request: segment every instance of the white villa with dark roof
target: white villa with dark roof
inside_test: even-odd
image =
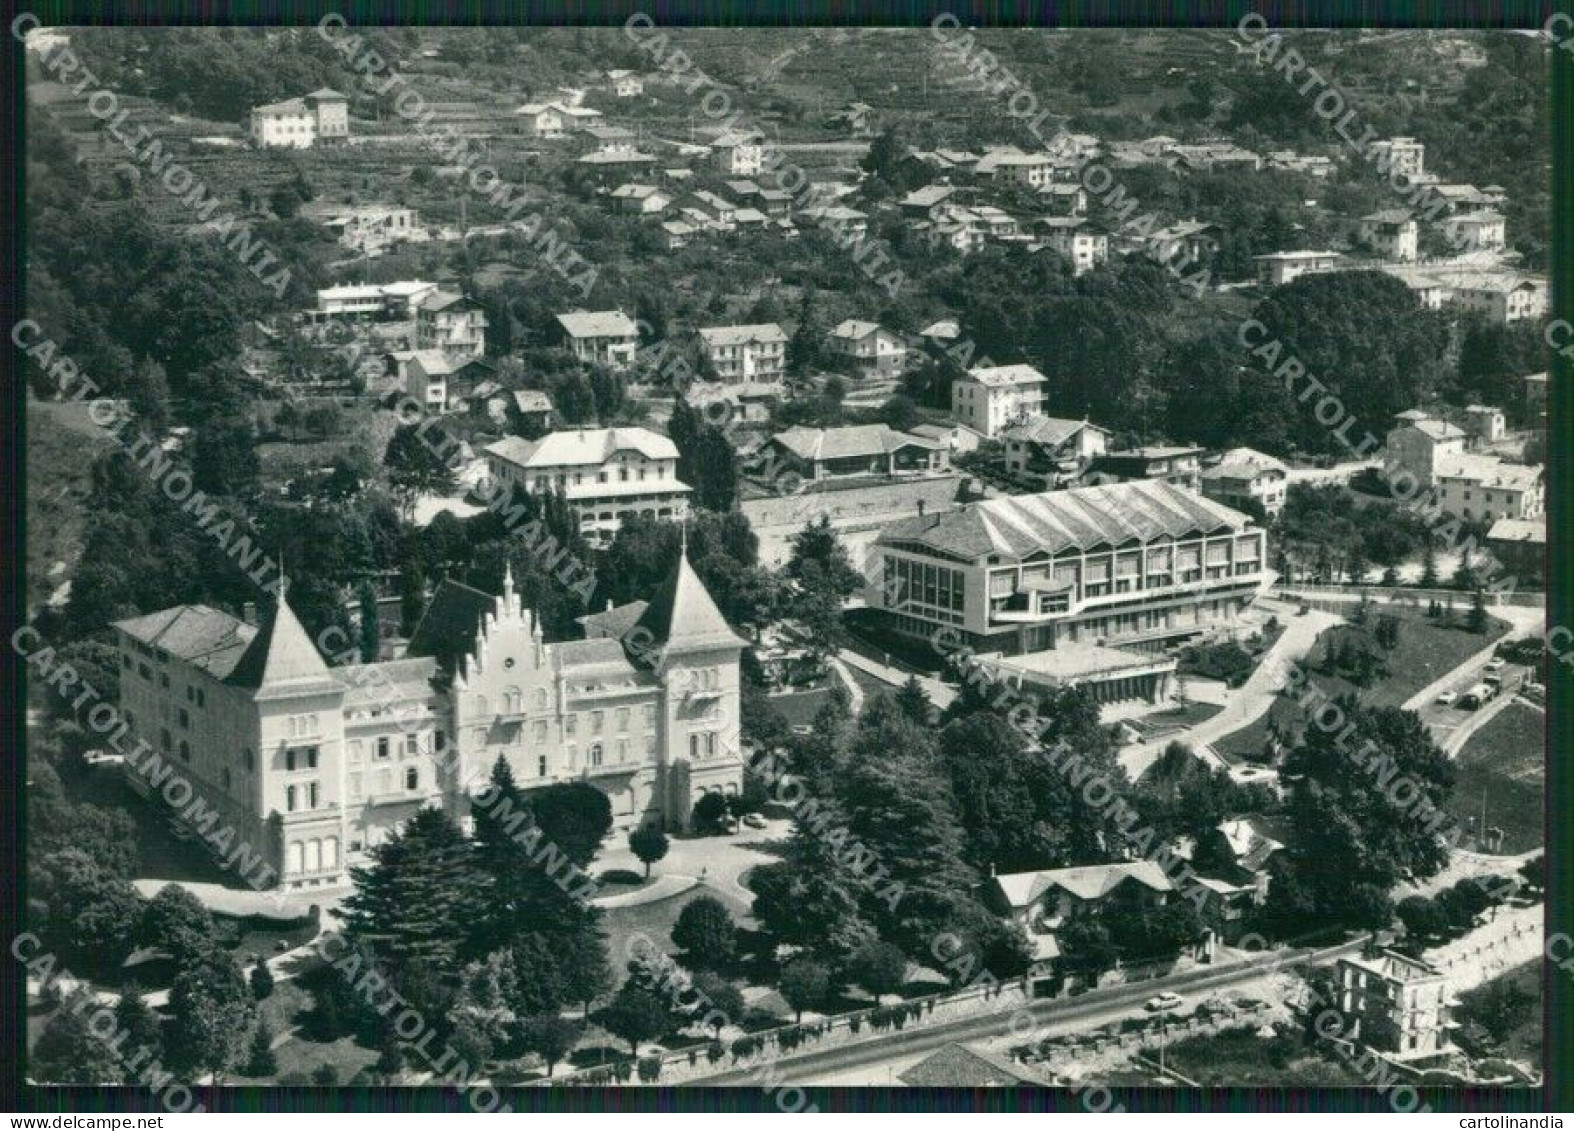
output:
[[[563,496],[578,517],[582,534],[592,542],[608,540],[618,531],[625,516],[638,513],[655,518],[680,520],[687,517],[691,488],[677,478],[678,450],[670,439],[642,427],[556,431],[534,442],[517,436],[506,437],[483,449],[492,481],[528,492],[552,490]]]
[[[585,780],[608,795],[617,828],[654,820],[676,830],[686,827],[694,799],[704,792],[737,793],[743,773],[738,743],[738,657],[744,644],[728,626],[685,557],[621,637],[546,643],[534,613],[523,607],[507,572],[498,597],[446,580],[433,596],[403,660],[330,667],[284,600],[259,627],[207,606],[181,606],[115,623],[122,716],[148,755],[128,759],[128,781],[146,796],[156,785],[167,800],[178,780],[182,796],[195,796],[187,817],[216,854],[262,885],[296,889],[344,887],[351,867],[422,807],[439,805],[461,820],[500,755],[506,759],[522,789]]]
[[[1048,686],[1087,685],[1102,703],[1139,699],[1155,702],[1167,697],[1174,660],[1154,653],[1171,644],[1201,635],[1234,635],[1241,614],[1273,580],[1266,566],[1266,534],[1245,515],[1166,481],[1141,481],[989,499],[939,513],[911,517],[886,526],[874,544],[866,600],[892,631],[929,643],[940,634],[954,646],[990,660],[999,674],[1015,682]]]

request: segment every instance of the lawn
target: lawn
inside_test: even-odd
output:
[[[1296,1086],[1349,1086],[1369,1083],[1350,1066],[1306,1042],[1299,1034],[1281,1034],[1266,1039],[1257,1035],[1257,1028],[1248,1027],[1189,1038],[1168,1044],[1163,1057],[1167,1067],[1196,1081],[1201,1086],[1291,1087]],[[1154,1046],[1143,1050],[1147,1058],[1158,1061],[1158,1049]]]
[[[845,664],[846,669],[865,697],[870,698],[883,694],[893,694],[899,690],[899,686],[890,683],[866,672],[851,664]]]
[[[771,697],[769,701],[782,715],[790,726],[801,725],[812,725],[818,712],[831,698],[831,692],[825,689],[792,693]]]
[[[1462,627],[1465,608],[1458,609],[1454,627],[1430,619],[1419,611],[1384,609],[1382,615],[1396,616],[1400,623],[1398,643],[1383,656],[1389,672],[1363,689],[1339,675],[1323,669],[1324,659],[1347,638],[1368,637],[1380,614],[1374,609],[1366,626],[1347,624],[1333,626],[1320,635],[1305,662],[1312,683],[1331,698],[1351,693],[1370,706],[1398,706],[1507,632],[1510,626],[1499,618],[1489,618],[1486,632],[1477,635]],[[1261,755],[1269,739],[1270,722],[1278,722],[1282,734],[1299,721],[1300,709],[1290,699],[1280,698],[1261,718],[1213,743],[1216,750],[1232,760]]]
[[[681,894],[655,902],[632,906],[605,909],[602,914],[602,925],[607,938],[608,953],[616,982],[620,984],[626,978],[628,957],[633,953],[634,940],[642,935],[648,938],[663,952],[677,953],[670,934],[684,906],[703,895],[709,895],[726,906],[741,927],[752,928],[754,924],[749,907],[727,891],[714,887],[701,885]]]
[[[1544,845],[1544,768],[1546,753],[1546,715],[1542,710],[1521,702],[1512,702],[1471,736],[1455,760],[1456,782],[1447,810],[1462,823],[1479,820],[1485,796],[1487,827],[1501,827],[1505,835],[1500,851],[1508,855],[1521,853]]]

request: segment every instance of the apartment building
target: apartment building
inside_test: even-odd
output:
[[[1089,222],[1075,217],[1046,217],[1038,220],[1038,227],[1043,232],[1048,245],[1072,261],[1075,274],[1080,275],[1106,262],[1109,254],[1108,233]]]
[[[485,352],[485,332],[488,322],[482,305],[472,298],[453,292],[434,290],[416,305],[416,342],[419,349],[439,349],[455,357],[482,357]]]
[[[1358,1041],[1397,1055],[1401,1059],[1445,1053],[1450,1047],[1450,1000],[1442,972],[1420,960],[1385,949],[1369,956],[1340,958],[1336,965],[1336,982],[1340,1012],[1345,1016],[1349,1034]]]
[[[631,364],[638,349],[638,328],[635,322],[620,310],[594,312],[576,312],[555,316],[563,332],[565,344],[580,361],[619,368]]]
[[[1047,378],[1033,366],[1022,364],[975,368],[952,384],[952,415],[961,423],[987,437],[994,438],[1009,426],[1042,414]]]
[[[1444,421],[1432,419],[1420,410],[1411,410],[1398,418],[1401,422],[1387,434],[1384,463],[1392,471],[1403,470],[1413,476],[1420,487],[1431,486],[1439,467],[1464,455],[1467,436],[1462,429]]]
[[[724,176],[733,178],[758,176],[763,170],[763,148],[758,139],[742,135],[728,135],[719,138],[710,144],[710,159],[713,167]]]
[[[494,482],[529,492],[551,489],[564,497],[579,519],[581,531],[590,542],[609,542],[626,516],[638,513],[654,518],[680,520],[688,515],[690,487],[677,478],[678,450],[671,440],[642,427],[556,431],[534,442],[514,435],[493,443],[484,450],[489,475]]]
[[[1434,476],[1435,501],[1444,512],[1466,520],[1492,522],[1501,519],[1531,520],[1545,515],[1545,478],[1542,466],[1509,463],[1491,456],[1465,455],[1440,464]]]
[[[1408,212],[1401,210],[1383,210],[1361,217],[1358,237],[1377,254],[1386,259],[1402,262],[1414,261],[1418,255],[1419,224]]]
[[[1270,519],[1283,509],[1287,495],[1288,469],[1282,461],[1253,449],[1241,447],[1225,451],[1219,461],[1203,469],[1200,475],[1200,489],[1205,496],[1230,507],[1250,513],[1257,510]]]
[[[721,381],[766,383],[780,381],[785,373],[787,334],[775,323],[700,328],[698,332],[712,366]]]
[[[1424,174],[1425,145],[1410,137],[1394,137],[1373,143],[1370,148],[1379,167],[1387,172],[1414,180]]]
[[[318,143],[340,141],[349,136],[348,99],[344,94],[328,88],[322,88],[305,96],[251,108],[248,133],[253,144],[265,148],[309,148]]]
[[[441,806],[459,820],[468,817],[472,794],[501,754],[526,792],[552,783],[587,781],[608,795],[617,827],[648,821],[685,829],[694,800],[705,792],[736,793],[743,771],[737,742],[739,641],[684,557],[634,621],[638,650],[607,638],[548,643],[505,572],[500,597],[448,580],[438,588],[414,633],[407,659],[330,667],[283,598],[258,626],[207,605],[179,606],[115,623],[122,717],[152,753],[126,779],[145,796],[161,782],[161,808],[173,787],[203,803],[202,837],[255,877],[264,865],[284,889],[340,888],[348,884],[348,871],[422,807]]]
[[[827,339],[828,350],[834,357],[841,358],[864,377],[884,377],[893,375],[902,367],[908,350],[900,336],[872,322],[848,318],[831,330]]]

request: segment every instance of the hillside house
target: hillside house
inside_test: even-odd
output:
[[[580,361],[620,368],[631,364],[638,347],[639,336],[636,322],[619,310],[595,312],[576,312],[557,315],[556,319],[563,333],[565,345]]]
[[[1269,518],[1276,516],[1283,508],[1287,496],[1288,470],[1282,461],[1250,448],[1243,447],[1226,450],[1218,461],[1204,468],[1200,477],[1200,487],[1204,495],[1235,509],[1251,513],[1256,511]]]
[[[1106,451],[1110,434],[1108,430],[1084,420],[1068,420],[1038,415],[1008,425],[999,432],[999,439],[1004,443],[1006,468],[1015,474],[1044,478],[1046,487],[1057,487],[1074,479],[1089,462]]]
[[[1004,366],[976,367],[952,384],[952,415],[959,422],[989,438],[997,437],[1008,426],[1042,414],[1047,378],[1033,366],[1023,364]]]
[[[907,350],[902,338],[872,322],[850,319],[839,324],[828,333],[827,346],[831,355],[865,378],[892,376],[901,369],[905,361]]]
[[[776,383],[781,381],[785,373],[786,333],[775,323],[700,328],[698,332],[711,365],[722,382]]]
[[[481,357],[485,352],[485,332],[488,322],[483,306],[472,298],[453,292],[435,290],[421,299],[416,306],[416,344],[419,349],[438,349],[459,357]]]

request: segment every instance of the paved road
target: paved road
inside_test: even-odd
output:
[[[1304,949],[1263,956],[1260,960],[1219,968],[1204,968],[1173,976],[1099,990],[1075,998],[1047,1001],[1023,1007],[1036,1020],[1034,1034],[1074,1022],[1077,1029],[1096,1028],[1114,1017],[1128,1013],[1159,991],[1174,990],[1188,995],[1248,985],[1315,954],[1321,962],[1341,954],[1358,952],[1367,940],[1363,938],[1320,951]],[[809,1051],[773,1062],[773,1078],[792,1083],[812,1083],[842,1072],[863,1071],[867,1082],[886,1083],[888,1066],[949,1043],[1021,1035],[1012,1025],[1022,1009],[1009,1008],[922,1028],[910,1028],[836,1048]],[[754,1069],[742,1069],[692,1081],[706,1085],[747,1084],[757,1079]]]
[[[1308,653],[1318,634],[1342,619],[1332,614],[1314,611],[1298,617],[1292,607],[1269,601],[1263,607],[1280,618],[1284,631],[1242,686],[1230,692],[1223,711],[1180,734],[1171,734],[1151,742],[1133,745],[1122,750],[1118,759],[1132,777],[1136,778],[1174,741],[1183,742],[1206,757],[1205,747],[1255,721],[1270,709],[1292,666]]]

